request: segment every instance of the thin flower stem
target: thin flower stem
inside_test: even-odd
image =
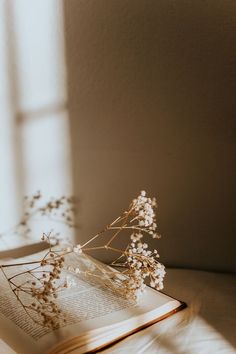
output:
[[[110,265],[116,267],[122,267],[122,268],[126,267],[125,264],[121,263],[115,263],[114,265],[113,261]]]
[[[28,265],[37,264],[41,263],[42,260],[38,261],[32,261],[20,263],[4,264],[0,264],[0,267],[3,268],[12,267],[24,265]]]
[[[0,264],[0,268],[5,268],[19,266],[29,265],[36,264],[41,264],[44,259],[45,261],[45,259],[48,261],[53,260],[53,258],[48,258],[46,259],[47,256],[47,255],[51,253],[53,251],[48,251],[50,252],[47,252],[45,256],[44,256],[42,260],[36,261],[23,262],[7,264]],[[64,256],[68,254],[72,253],[72,251],[68,252],[64,252],[63,255]],[[42,267],[41,266],[41,265],[37,267],[38,268]],[[58,254],[57,256],[59,258],[60,258]],[[31,270],[37,269],[35,268]],[[19,275],[18,273],[17,275]]]
[[[29,314],[25,307],[20,298],[15,292],[12,288],[11,282],[9,282],[7,276],[4,271],[2,267],[3,266],[0,266],[3,274],[5,277],[11,290],[16,297],[18,301],[19,301],[27,315],[30,315],[28,316],[32,319],[31,315]]]
[[[124,226],[123,229],[131,229],[141,231],[146,233],[150,233],[150,231],[144,228],[139,227],[135,226]],[[118,227],[113,227],[110,229],[115,229],[113,230],[120,228]]]
[[[120,216],[117,218],[110,224],[105,228],[90,239],[83,244],[82,243],[81,248],[83,248],[88,244],[95,240],[97,238],[102,234],[106,232],[107,231],[112,229],[112,225],[113,225],[123,220],[123,219],[127,219],[128,217],[128,215],[123,215],[125,216]],[[112,240],[107,243],[107,245],[111,243],[113,239],[117,236],[116,234],[112,237]],[[120,228],[123,226],[118,227]],[[118,234],[119,232],[117,233]]]
[[[18,273],[15,275],[7,279],[9,280],[9,281],[13,279],[14,279],[14,278],[27,273],[30,273],[30,270],[25,270],[25,271]],[[34,268],[31,270],[35,270],[39,268],[39,266]]]
[[[107,230],[105,228],[104,230],[98,233],[82,245],[81,244],[81,248],[83,248],[88,244],[92,242],[94,240],[104,232]]]
[[[111,226],[118,222],[119,221],[121,221],[124,217],[119,216],[119,217],[114,220],[110,225]]]
[[[104,246],[99,246],[95,247],[83,248],[83,251],[88,251],[100,249],[104,249],[106,247]]]
[[[122,258],[126,253],[129,246],[128,244],[127,246],[122,254],[119,256],[113,261],[112,261],[111,265],[115,265],[115,267],[117,263],[116,262]]]
[[[108,246],[104,248],[109,249],[115,252],[123,253],[123,250],[119,249],[109,246]]]
[[[106,244],[106,246],[109,246],[112,242],[118,235],[121,231],[122,229],[122,227],[118,227],[118,231],[116,232],[115,233],[111,238]],[[112,229],[111,227],[110,229]]]
[[[132,211],[132,207],[127,213],[127,215],[125,215],[123,224],[119,227],[114,227],[112,226],[108,229],[114,229],[118,228],[118,230],[108,242],[106,245],[107,246],[109,246],[112,242],[123,229],[125,228],[126,224],[127,221],[129,216]]]

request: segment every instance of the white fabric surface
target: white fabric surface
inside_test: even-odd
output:
[[[165,292],[170,295],[186,302],[188,307],[180,312],[133,335],[132,335],[107,349],[102,351],[103,354],[140,354],[144,353],[153,354],[227,354],[236,353],[236,275],[232,274],[215,273],[191,270],[177,269],[168,269],[165,284]]]

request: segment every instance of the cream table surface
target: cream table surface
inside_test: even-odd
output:
[[[231,354],[236,353],[236,275],[200,271],[183,269],[168,269],[165,284],[165,292],[187,303],[188,307],[180,312],[133,335],[132,335],[109,348],[100,352],[104,354],[140,354],[142,353],[155,354]]]

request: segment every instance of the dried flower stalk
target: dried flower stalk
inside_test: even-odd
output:
[[[54,245],[57,235],[51,233],[43,234],[42,239],[49,243],[49,249],[41,260],[21,263],[0,265],[2,271],[17,299],[21,304],[28,315],[36,322],[51,328],[58,328],[65,320],[56,302],[58,292],[70,286],[67,281],[61,282],[61,276],[64,271],[96,277],[102,277],[104,283],[112,289],[125,297],[137,300],[146,287],[146,282],[149,282],[150,286],[158,290],[163,289],[163,281],[165,274],[165,268],[159,261],[159,255],[156,249],[150,250],[147,243],[143,240],[150,238],[160,238],[157,229],[155,210],[157,206],[155,198],[148,198],[143,190],[140,195],[132,201],[128,209],[100,232],[83,244],[72,245],[59,249]],[[65,264],[65,260],[70,253],[80,254],[103,249],[119,255],[110,265],[125,268],[120,272],[114,271],[95,264],[96,272],[91,269],[83,271],[78,267]],[[32,212],[26,214],[24,219],[25,225],[35,212],[50,216],[56,209],[57,213],[65,202],[72,204],[71,198],[63,197],[59,199],[55,199],[43,207],[37,208]],[[114,246],[114,242],[122,233],[130,231],[128,244],[125,249],[120,249]],[[73,226],[71,214],[72,208],[70,207],[60,215],[69,227]],[[19,265],[32,267],[9,277],[6,270]],[[92,246],[93,242],[102,238],[107,233],[113,233],[106,242],[97,246]],[[32,211],[37,201],[42,197],[40,193],[27,200]],[[29,279],[23,282],[18,281],[22,275],[27,275]],[[27,294],[27,302],[25,299]]]
[[[27,313],[34,322],[52,328],[58,328],[61,322],[62,323],[66,321],[55,301],[60,290],[68,287],[67,282],[62,283],[58,282],[61,276],[62,269],[64,268],[65,257],[66,253],[63,251],[56,251],[51,247],[50,235],[44,234],[42,238],[49,242],[49,249],[45,254],[43,258],[39,260],[19,263],[1,264],[1,269],[12,291]],[[19,271],[19,266],[22,266],[22,271],[12,275],[8,275],[9,268],[17,267]]]
[[[6,231],[0,233],[0,237],[3,241],[5,237],[9,237],[12,233],[22,237],[26,237],[30,236],[31,231],[30,222],[36,220],[38,216],[41,221],[45,218],[55,223],[60,223],[66,225],[70,228],[74,228],[76,226],[74,222],[75,202],[73,197],[62,196],[58,198],[51,198],[48,202],[43,202],[42,193],[38,191],[31,196],[26,196],[24,199],[24,213],[21,219],[18,224]],[[51,237],[51,243],[55,242],[56,240],[60,239],[60,234],[58,233],[54,235],[54,238]]]

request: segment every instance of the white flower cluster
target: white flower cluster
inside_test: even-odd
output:
[[[131,236],[131,244],[126,252],[127,260],[126,265],[128,268],[126,275],[128,275],[128,279],[124,281],[127,288],[126,294],[133,298],[137,298],[143,291],[145,288],[145,282],[149,279],[150,286],[158,290],[163,289],[163,282],[165,274],[165,266],[158,261],[159,255],[157,249],[151,250],[148,249],[148,244],[140,240],[147,234],[154,238],[158,238],[160,237],[156,232],[157,227],[154,209],[157,206],[155,198],[151,199],[146,196],[146,192],[142,191],[138,198],[133,200],[133,207],[135,215],[132,221],[138,221],[138,225],[133,226],[134,231]]]
[[[155,208],[157,207],[156,198],[148,198],[145,191],[141,191],[141,192],[137,199],[134,199],[132,205],[134,212],[136,216],[135,217],[132,221],[133,221],[137,220],[138,222],[137,228],[133,227],[139,231],[143,231],[149,234],[154,238],[158,238],[160,237],[156,232],[157,227],[154,209]],[[142,236],[141,232],[134,232],[131,237],[132,240],[139,240]]]
[[[56,280],[60,278],[61,274],[61,270],[64,266],[64,257],[51,252],[48,258],[44,258],[41,262],[40,266],[42,267],[41,275],[35,277],[34,271],[30,271],[29,274],[33,276],[35,280],[30,283],[30,290],[31,295],[35,300],[29,307],[30,310],[34,310],[42,317],[43,321],[43,325],[48,327],[57,328],[59,325],[59,323],[61,312],[54,300],[57,298],[57,292],[61,286],[56,286]],[[44,266],[46,268],[44,271]],[[61,287],[66,287],[64,285]],[[49,267],[51,270],[49,271]]]
[[[127,264],[129,268],[126,274],[128,275],[129,279],[125,284],[128,288],[132,297],[137,297],[145,288],[145,281],[149,279],[150,286],[158,290],[163,289],[163,281],[165,274],[165,267],[158,261],[159,255],[156,249],[152,251],[148,250],[148,244],[139,242],[132,242],[131,246],[128,250]]]

